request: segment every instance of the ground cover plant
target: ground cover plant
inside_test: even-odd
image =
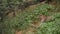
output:
[[[53,5],[55,4],[42,3],[38,3],[40,4],[32,5],[32,6],[25,9],[26,10],[21,11],[17,10],[19,11],[16,11],[20,13],[16,13],[16,16],[11,18],[6,19],[8,18],[6,17],[3,22],[0,22],[0,28],[1,34],[4,33],[2,34],[60,34],[60,26],[59,28],[60,24],[60,9],[59,11],[60,7],[59,9],[60,5],[59,4]],[[30,28],[31,28],[31,29],[30,30]],[[16,32],[17,30],[17,33]],[[23,32],[20,32],[21,31]]]

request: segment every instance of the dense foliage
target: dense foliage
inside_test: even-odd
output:
[[[25,1],[24,0],[0,0],[0,2],[1,4],[0,4],[0,21],[1,21],[0,23],[0,34],[4,33],[3,34],[15,34],[15,30],[19,29],[19,30],[24,30],[27,29],[30,26],[30,24],[32,24],[32,23],[34,20],[38,20],[38,18],[40,14],[43,14],[47,16],[53,16],[53,20],[47,21],[48,22],[42,23],[40,27],[36,30],[36,32],[35,32],[36,34],[60,34],[60,27],[59,26],[60,26],[60,23],[59,22],[60,22],[60,13],[59,12],[60,10],[59,10],[60,5],[59,5],[59,0],[56,0],[58,4],[56,4],[56,6],[50,5],[46,3],[46,4],[43,5],[37,5],[37,7],[34,10],[31,11],[29,9],[25,9],[27,7],[27,5],[29,6],[32,5],[28,1],[25,0]],[[23,12],[20,13],[15,15],[15,17],[12,18],[12,19],[6,19],[7,14],[8,15],[8,13],[14,12],[15,13],[16,10],[18,9],[25,9]],[[34,0],[32,1],[32,4],[38,3],[36,1],[38,0]],[[49,11],[48,9],[50,9]],[[7,18],[9,18],[8,16]],[[58,12],[56,13],[56,12]],[[55,0],[54,0],[55,1]],[[28,3],[28,4],[27,3]],[[24,4],[24,5],[23,5]],[[23,7],[23,8],[22,7]],[[2,20],[2,21],[1,20]]]

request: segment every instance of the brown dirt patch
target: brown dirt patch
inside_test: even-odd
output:
[[[15,34],[22,34],[24,32],[22,31],[16,31]]]

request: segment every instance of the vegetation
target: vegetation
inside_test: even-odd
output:
[[[48,4],[48,3],[45,3],[43,4],[39,2],[39,5],[38,2],[39,0],[37,1],[37,0],[33,0],[33,1],[31,0],[32,3],[30,3],[30,1],[26,1],[26,0],[24,1],[24,0],[0,0],[0,2],[1,4],[0,4],[0,34],[15,34],[15,33],[18,29],[19,31],[22,30],[22,31],[29,29],[31,27],[31,24],[33,24],[34,22],[37,21],[37,24],[39,22],[40,24],[39,24],[40,26],[38,27],[36,26],[36,27],[32,26],[34,28],[34,34],[60,34],[60,27],[59,27],[60,26],[60,23],[59,22],[60,22],[60,10],[59,10],[60,8],[59,7],[60,7],[59,0],[53,0],[53,2]],[[30,10],[29,8],[31,5],[35,5],[35,7],[33,6]],[[12,14],[14,17],[10,17],[12,15],[8,16],[11,13],[13,12],[13,14]],[[44,18],[42,19],[40,16],[42,15],[45,15],[43,16]],[[45,20],[41,23],[41,20]],[[26,33],[26,31],[22,33],[25,34]],[[51,16],[51,18],[49,19],[49,16]],[[44,0],[48,2],[47,0]],[[53,3],[54,1],[55,3]],[[20,11],[20,9],[22,10]],[[19,14],[18,12],[20,12]],[[46,18],[45,18],[46,17]],[[10,18],[10,19],[9,18]]]

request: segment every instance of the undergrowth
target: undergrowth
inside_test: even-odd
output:
[[[22,12],[19,13],[21,14],[18,14],[13,18],[9,20],[6,19],[4,22],[5,30],[4,30],[6,34],[14,34],[15,30],[19,30],[17,29],[22,30],[23,30],[27,29],[30,25],[30,23],[31,25],[34,20],[38,20],[39,15],[42,14],[48,16],[53,16],[54,18],[54,20],[52,21],[42,23],[40,27],[38,29],[37,28],[35,33],[38,34],[60,34],[60,26],[59,28],[60,24],[59,21],[60,23],[60,13],[58,12],[59,13],[54,12],[55,10],[54,11],[55,6],[47,4],[42,4],[44,5],[38,5],[36,9],[35,7],[35,9],[31,11],[28,9]],[[51,11],[51,12],[48,10],[49,8]]]

